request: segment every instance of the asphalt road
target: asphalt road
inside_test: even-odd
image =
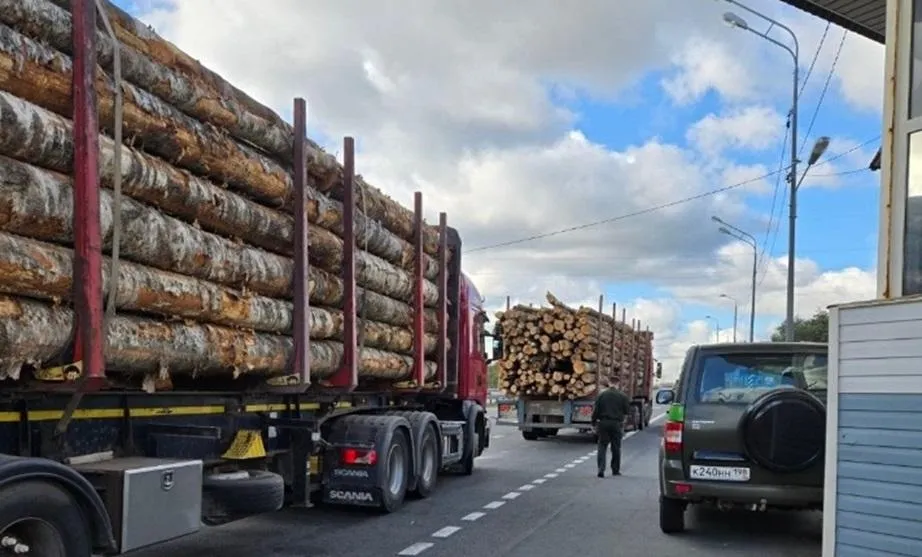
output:
[[[477,460],[474,477],[441,477],[436,493],[429,500],[409,501],[401,511],[389,515],[331,508],[287,510],[230,524],[132,554],[141,557],[200,557],[207,554],[228,557],[373,557],[393,555],[422,555],[426,557],[467,557],[471,555],[493,555],[507,557],[557,557],[572,554],[595,557],[684,555],[813,557],[821,554],[821,514],[816,512],[800,513],[727,514],[691,511],[688,533],[678,536],[665,536],[658,529],[656,454],[661,434],[661,422],[624,440],[622,477],[596,478],[594,448],[587,438],[573,433],[539,441],[525,442],[514,427],[497,426],[489,452]]]

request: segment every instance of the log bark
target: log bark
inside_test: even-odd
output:
[[[291,255],[293,248],[293,217],[263,206],[156,158],[125,146],[122,151],[122,187],[124,193],[138,200],[158,207],[173,216],[201,225],[204,229],[230,237],[239,237],[250,244],[284,255]],[[3,123],[3,132],[0,136],[0,153],[38,166],[66,174],[72,173],[73,147],[71,121],[8,93],[0,91],[0,119]],[[412,244],[388,231],[379,223],[356,212],[356,244],[382,258],[409,270],[413,269],[415,258]],[[313,225],[309,234],[314,246],[335,245],[330,233],[343,237],[343,205],[308,187],[307,217]],[[115,167],[114,141],[100,134],[100,175],[103,186],[111,188]],[[438,276],[438,264],[436,260],[426,254],[425,276],[431,280]],[[339,266],[334,252],[331,265]],[[0,0],[0,12],[6,0]]]
[[[123,229],[120,247],[125,258],[161,269],[184,274],[238,288],[246,288],[270,297],[291,297],[292,259],[249,247],[201,230],[128,198],[123,198],[122,207]],[[57,243],[70,243],[72,239],[72,191],[67,177],[4,157],[0,159],[0,229],[24,236]],[[357,252],[357,281],[367,288],[404,301],[411,301],[413,289],[410,276],[380,259],[364,252]],[[111,245],[113,201],[111,192],[103,189],[100,193],[104,246]],[[439,295],[434,284],[424,280],[424,298],[427,305],[435,305]],[[326,253],[335,250],[337,246],[325,246]]]
[[[150,374],[161,377],[178,374],[200,377],[231,374],[235,377],[246,375],[273,376],[287,374],[293,347],[291,337],[252,332],[211,325],[156,321],[132,316],[116,316],[106,326],[106,368],[117,372]],[[72,309],[20,298],[0,296],[0,370],[5,370],[7,378],[17,379],[22,364],[39,365],[63,354],[70,346],[73,334],[74,316]],[[413,365],[412,358],[366,347],[362,352],[359,364],[360,377],[367,378],[401,380],[410,377]],[[332,341],[315,341],[310,346],[311,375],[315,378],[325,378],[333,374],[342,363],[343,343]],[[427,376],[434,376],[435,364],[427,361]]]
[[[289,168],[235,141],[218,130],[191,117],[142,88],[123,79],[124,107],[124,129],[127,137],[134,136],[142,142],[144,149],[196,173],[233,186],[266,203],[284,205],[291,202],[292,186]],[[63,116],[70,115],[70,87],[71,61],[69,57],[30,38],[5,25],[0,25],[0,88]],[[359,178],[355,181],[358,194],[366,196],[367,214],[404,239],[413,238],[413,213]],[[342,169],[331,155],[313,148],[308,164],[313,173],[323,175],[315,181],[325,187],[342,186]],[[96,73],[101,126],[105,129],[112,120],[114,105],[114,85],[111,78],[101,70]],[[424,228],[425,250],[431,255],[437,254],[438,234],[432,226]],[[275,155],[287,162],[291,162],[293,137],[290,126],[286,126],[287,147]],[[59,21],[44,33],[60,37],[65,33]],[[168,80],[161,92],[195,86],[174,84]],[[130,58],[125,65],[127,74],[138,76]],[[163,78],[155,73],[147,77],[155,82]],[[220,102],[228,97],[217,97]]]
[[[226,326],[247,328],[262,332],[290,334],[292,330],[292,303],[260,296],[247,295],[216,284],[123,261],[119,267],[116,296],[116,309],[174,317]],[[72,294],[73,260],[72,250],[0,232],[0,293],[54,301],[69,300]],[[397,353],[412,354],[412,332],[404,328],[367,320],[361,326],[367,346]],[[309,328],[311,338],[343,340],[343,313],[338,310],[311,306]],[[109,278],[110,260],[106,259],[103,272],[104,294],[108,294],[111,283]],[[435,350],[437,337],[427,334],[424,344],[427,354]]]

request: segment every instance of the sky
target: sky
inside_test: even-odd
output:
[[[791,159],[788,117],[792,107],[793,65],[791,54],[752,33],[723,24],[722,13],[735,10],[754,29],[790,46],[790,36],[722,0],[584,0],[569,7],[552,0],[446,3],[433,0],[392,0],[384,4],[357,0],[121,0],[116,2],[212,69],[290,120],[292,98],[303,95],[309,103],[309,135],[337,155],[345,135],[357,137],[357,173],[408,207],[414,191],[422,191],[430,223],[444,210],[464,241],[463,266],[485,296],[492,312],[511,302],[541,304],[547,291],[572,304],[615,304],[655,333],[655,357],[663,363],[665,379],[675,375],[687,348],[696,343],[733,339],[734,301],[738,301],[738,338],[748,337],[753,249],[719,232],[713,214],[756,237],[758,250],[755,338],[765,340],[784,319],[788,229],[786,172]],[[774,0],[752,0],[746,5],[788,25],[799,39],[798,153],[804,163],[817,137],[829,136],[829,148],[798,189],[795,312],[804,317],[827,305],[875,297],[880,175],[866,168],[880,144],[884,47]]]

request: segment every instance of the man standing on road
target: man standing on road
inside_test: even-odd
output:
[[[612,458],[611,467],[613,476],[620,476],[621,452],[621,446],[623,434],[623,423],[630,410],[630,400],[626,394],[619,389],[620,378],[616,376],[610,379],[606,388],[599,393],[594,404],[592,422],[598,437],[597,461],[598,465],[598,477],[603,478],[606,465],[606,452],[610,443]]]

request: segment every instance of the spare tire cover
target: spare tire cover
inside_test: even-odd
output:
[[[749,458],[766,469],[776,472],[797,472],[810,467],[822,458],[825,448],[826,412],[824,404],[809,392],[794,388],[779,388],[759,397],[745,411],[740,422],[740,433],[743,446]]]

